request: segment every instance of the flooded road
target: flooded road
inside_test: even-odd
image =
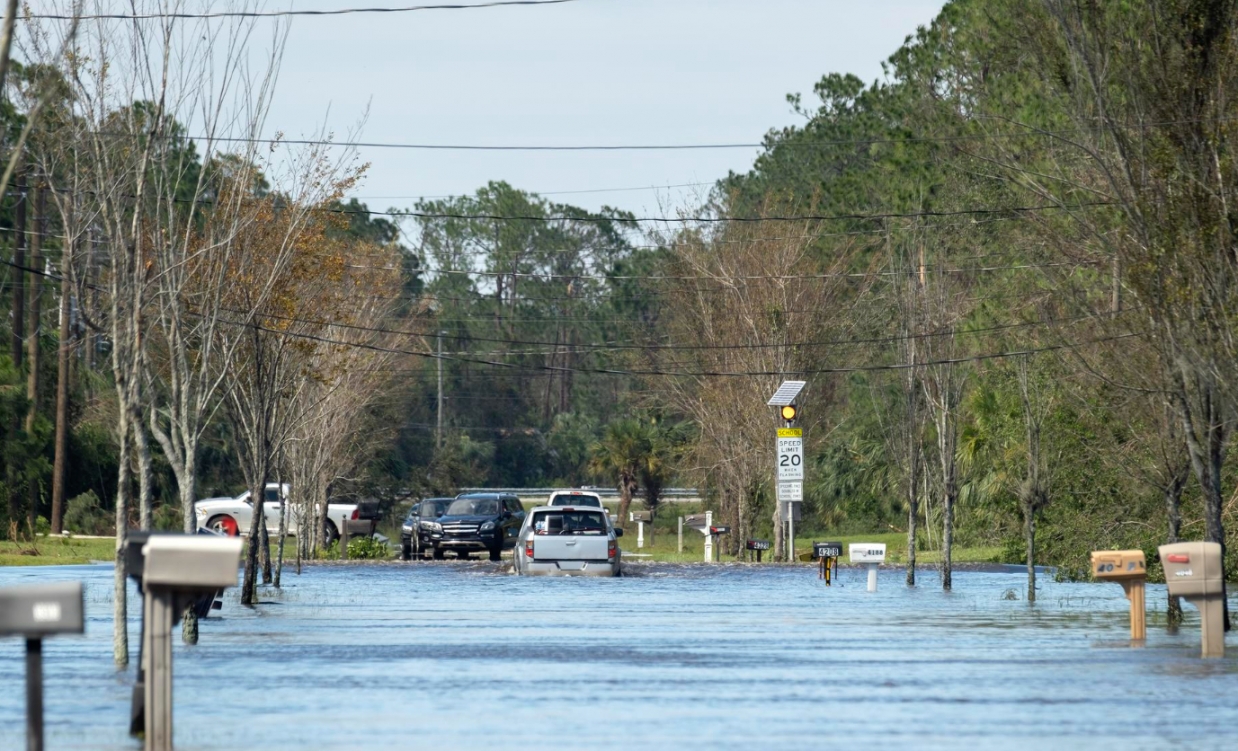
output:
[[[264,590],[260,607],[244,609],[230,589],[221,615],[203,623],[200,646],[175,645],[175,738],[179,749],[296,748],[315,749],[755,749],[853,748],[1152,749],[1175,743],[1190,749],[1233,748],[1238,741],[1238,643],[1225,660],[1199,660],[1198,613],[1188,606],[1188,623],[1177,636],[1165,633],[1163,586],[1148,585],[1148,645],[1132,650],[1127,639],[1127,604],[1118,585],[1044,583],[1034,608],[1023,601],[1024,573],[955,572],[955,593],[941,593],[934,572],[922,572],[920,588],[906,589],[902,570],[883,569],[878,593],[866,593],[862,569],[844,569],[834,587],[824,587],[812,568],[730,565],[631,565],[625,579],[520,578],[498,574],[489,563],[310,566],[301,577],[286,573],[283,591]],[[111,665],[110,566],[0,569],[0,585],[78,579],[87,582],[87,634],[44,643],[48,749],[139,749],[125,733],[133,669],[118,674]],[[0,640],[0,750],[24,748],[23,648],[17,639]],[[131,644],[136,655],[137,622],[131,622]]]

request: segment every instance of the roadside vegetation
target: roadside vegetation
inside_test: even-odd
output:
[[[879,81],[826,71],[808,94],[787,96],[800,122],[768,132],[751,170],[724,176],[700,202],[659,218],[578,207],[493,181],[470,195],[420,201],[413,212],[377,212],[353,198],[366,169],[327,133],[286,144],[267,120],[287,26],[253,19],[229,25],[168,16],[181,2],[137,3],[155,16],[138,22],[94,20],[87,35],[75,23],[31,17],[19,24],[0,109],[0,161],[9,167],[0,213],[9,282],[0,291],[0,470],[0,530],[13,546],[57,547],[39,531],[117,534],[131,528],[192,529],[195,498],[251,488],[261,513],[264,483],[289,480],[293,496],[278,512],[307,530],[286,557],[320,556],[328,498],[377,497],[395,525],[401,503],[466,487],[614,485],[622,505],[657,515],[656,552],[667,546],[664,487],[695,485],[730,534],[720,539],[724,556],[738,556],[745,538],[771,538],[776,559],[788,550],[772,481],[775,418],[763,404],[784,378],[810,382],[799,405],[809,464],[797,548],[812,539],[886,538],[914,585],[917,564],[940,565],[947,589],[954,560],[1023,560],[1033,600],[1036,562],[1076,570],[1093,548],[1143,548],[1183,538],[1235,543],[1234,425],[1238,414],[1238,233],[1234,205],[1238,152],[1229,142],[1238,92],[1238,7],[1231,3],[954,0],[890,56]],[[241,599],[278,580],[286,540],[254,521]],[[127,662],[123,567],[116,568],[116,661]],[[50,3],[72,18],[78,4]]]

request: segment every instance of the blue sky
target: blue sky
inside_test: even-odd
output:
[[[369,111],[359,138],[375,142],[568,145],[636,143],[758,142],[767,130],[796,121],[784,97],[789,92],[808,92],[826,72],[851,72],[870,82],[881,74],[880,65],[916,27],[930,21],[942,6],[938,0],[581,0],[563,5],[321,18],[298,17],[293,24],[269,124],[290,137],[311,135],[325,122],[340,138]],[[363,149],[359,156],[373,165],[356,194],[373,208],[408,207],[419,196],[467,193],[494,178],[590,209],[606,204],[642,213],[667,211],[706,187],[604,192],[573,192],[705,183],[750,165],[756,150],[657,152],[458,152]],[[345,0],[295,2],[296,9],[347,7]]]

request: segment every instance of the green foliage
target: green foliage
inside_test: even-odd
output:
[[[392,557],[392,552],[387,544],[371,537],[362,537],[349,540],[347,556],[351,560],[384,560]]]
[[[67,503],[64,518],[64,525],[67,530],[80,534],[91,535],[108,535],[114,533],[114,521],[108,513],[103,509],[99,499],[93,491],[88,491],[70,499]]]

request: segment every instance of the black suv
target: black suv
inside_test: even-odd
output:
[[[453,551],[458,558],[466,559],[474,552],[488,551],[490,561],[499,561],[502,550],[513,548],[525,517],[523,506],[515,495],[504,493],[472,493],[459,495],[449,506],[443,516],[433,522],[421,525],[421,530],[429,532],[428,538],[422,537],[422,544],[432,549],[434,559],[443,559],[447,550]]]
[[[432,522],[440,518],[455,498],[442,497],[440,498],[428,498],[412,505],[403,523],[401,533],[401,559],[408,561],[415,557],[419,559],[427,547],[431,529],[422,526],[422,522]]]

